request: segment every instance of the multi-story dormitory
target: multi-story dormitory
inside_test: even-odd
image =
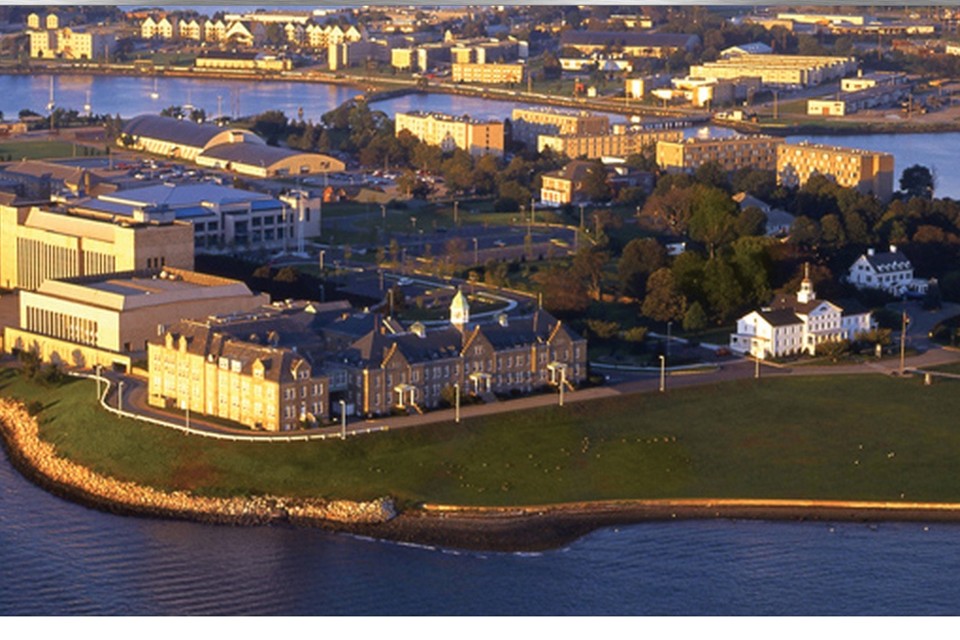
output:
[[[543,386],[563,384],[570,389],[587,378],[587,345],[585,340],[542,309],[522,318],[502,315],[489,322],[471,322],[467,297],[459,291],[451,304],[451,323],[429,328],[418,322],[408,328],[375,314],[354,312],[342,303],[319,305],[312,303],[275,304],[241,316],[223,316],[178,323],[149,345],[150,403],[161,406],[179,406],[188,401],[192,411],[224,417],[266,430],[287,430],[339,415],[341,401],[348,414],[362,416],[386,415],[396,410],[417,411],[437,407],[443,395],[457,385],[463,394],[527,393]]]

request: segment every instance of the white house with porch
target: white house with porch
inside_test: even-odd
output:
[[[737,353],[764,359],[804,353],[816,355],[817,346],[826,342],[854,339],[858,335],[875,327],[871,312],[848,305],[847,312],[840,305],[824,300],[818,300],[807,270],[797,295],[786,295],[775,299],[769,308],[748,313],[737,321],[737,331],[730,337],[730,349]]]

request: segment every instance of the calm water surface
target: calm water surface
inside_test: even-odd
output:
[[[318,121],[323,114],[362,92],[349,87],[309,83],[259,82],[204,79],[160,78],[155,81],[159,99],[150,98],[155,86],[153,78],[116,76],[57,76],[53,78],[55,103],[59,106],[81,112],[89,94],[93,113],[120,114],[124,119],[144,113],[157,113],[167,106],[191,104],[211,115],[248,115],[278,108],[294,118],[302,108],[304,119]],[[816,136],[790,137],[791,142],[802,140],[887,152],[895,156],[895,189],[903,169],[917,163],[933,169],[937,177],[936,195],[960,199],[960,173],[956,170],[951,151],[960,146],[960,133],[934,133],[929,134]],[[458,115],[468,114],[479,119],[501,119],[510,117],[512,109],[524,103],[439,94],[414,94],[375,103],[376,107],[392,117],[398,112],[414,110],[433,111]],[[50,76],[0,75],[0,111],[9,116],[25,108],[44,114],[49,100]],[[687,129],[686,134],[730,135],[733,130],[717,127]],[[624,121],[624,116],[610,115],[612,121]]]
[[[952,614],[960,614],[960,526],[905,524],[864,525],[725,521],[657,523],[597,531],[564,549],[537,554],[461,553],[372,541],[308,530],[278,527],[236,528],[115,516],[94,511],[50,496],[21,477],[4,456],[0,461],[0,614],[39,615],[240,615],[370,615],[627,614],[631,615],[796,614]]]

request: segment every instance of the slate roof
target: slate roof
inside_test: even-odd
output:
[[[801,320],[792,310],[786,309],[778,309],[780,310],[759,311],[758,314],[768,323],[772,326],[787,326],[797,324],[802,324]]]
[[[133,118],[124,125],[123,132],[132,136],[163,140],[186,146],[202,148],[217,135],[227,130],[212,124],[198,124],[190,120],[151,115],[141,115]]]
[[[863,256],[875,271],[879,273],[887,273],[905,270],[912,268],[910,261],[906,256],[899,252],[891,252],[877,253],[871,256],[867,254]]]

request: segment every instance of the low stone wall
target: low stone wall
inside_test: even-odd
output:
[[[389,521],[397,515],[393,501],[387,497],[368,502],[268,496],[221,498],[204,497],[181,491],[168,492],[102,475],[58,455],[55,446],[39,438],[39,426],[36,419],[29,415],[22,403],[0,397],[0,429],[13,463],[24,473],[49,490],[96,507],[116,512],[180,518],[206,522],[243,525],[288,522],[307,525],[352,524],[377,524]]]

